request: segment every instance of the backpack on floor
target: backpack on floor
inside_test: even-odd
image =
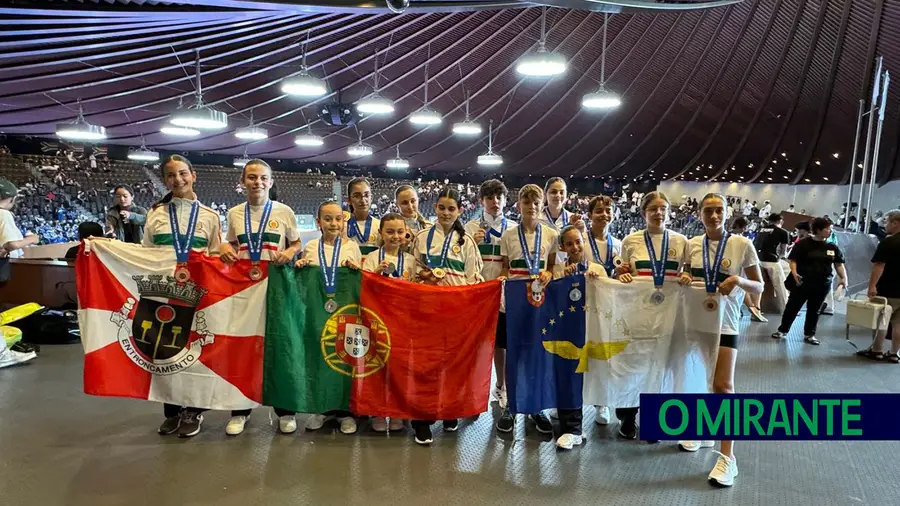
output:
[[[77,312],[68,310],[64,311],[44,308],[24,318],[9,324],[22,330],[22,340],[27,343],[44,345],[65,344],[71,344],[80,342],[80,332],[77,320]]]

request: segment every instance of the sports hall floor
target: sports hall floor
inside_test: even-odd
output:
[[[735,488],[722,490],[710,487],[705,479],[716,459],[706,448],[695,454],[679,453],[671,441],[655,445],[616,440],[614,424],[600,428],[593,423],[593,408],[586,408],[586,446],[560,454],[551,440],[521,423],[510,437],[495,435],[490,414],[462,424],[457,434],[442,434],[436,427],[433,447],[417,447],[409,434],[385,436],[363,431],[353,436],[343,436],[331,425],[316,433],[277,434],[265,409],[256,410],[244,435],[230,439],[223,433],[228,413],[207,413],[203,433],[189,440],[157,436],[161,407],[146,402],[88,397],[81,393],[81,346],[44,347],[40,358],[24,366],[0,370],[0,505],[219,505],[468,505],[662,505],[671,506],[694,505],[899,505],[900,497],[900,442],[749,442],[735,447],[740,471]],[[799,320],[787,341],[778,342],[768,337],[777,325],[774,316],[768,324],[744,322],[736,380],[739,392],[897,392],[900,388],[900,366],[857,359],[843,337],[842,316],[823,317],[819,335],[823,346],[815,347],[801,343]],[[860,332],[855,337],[860,347],[868,341]]]

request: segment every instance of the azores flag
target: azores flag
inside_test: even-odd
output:
[[[585,292],[586,286],[584,274],[553,281],[545,288],[540,288],[531,280],[507,280],[505,287],[507,322],[507,350],[506,373],[509,408],[513,413],[532,414],[548,408],[574,409],[582,407],[583,374],[587,367],[590,350],[585,345]]]

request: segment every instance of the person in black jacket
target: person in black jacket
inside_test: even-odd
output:
[[[785,337],[804,303],[807,307],[804,329],[804,342],[815,345],[821,344],[815,336],[820,308],[832,286],[833,276],[832,266],[840,278],[839,285],[846,289],[848,285],[842,252],[837,245],[826,241],[832,234],[831,222],[825,218],[815,218],[811,223],[811,235],[796,244],[789,255],[791,275],[787,285],[791,292],[784,311],[781,324],[772,337],[779,339]]]

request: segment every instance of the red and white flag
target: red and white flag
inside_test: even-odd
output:
[[[249,276],[249,262],[241,262],[233,266],[224,265],[218,258],[192,253],[188,265],[191,279],[181,284],[174,279],[176,260],[173,248],[147,248],[117,241],[99,239],[85,241],[76,263],[76,279],[79,303],[79,324],[85,353],[84,372],[84,391],[93,395],[137,398],[208,409],[245,409],[257,406],[261,398],[267,276],[255,282]]]

